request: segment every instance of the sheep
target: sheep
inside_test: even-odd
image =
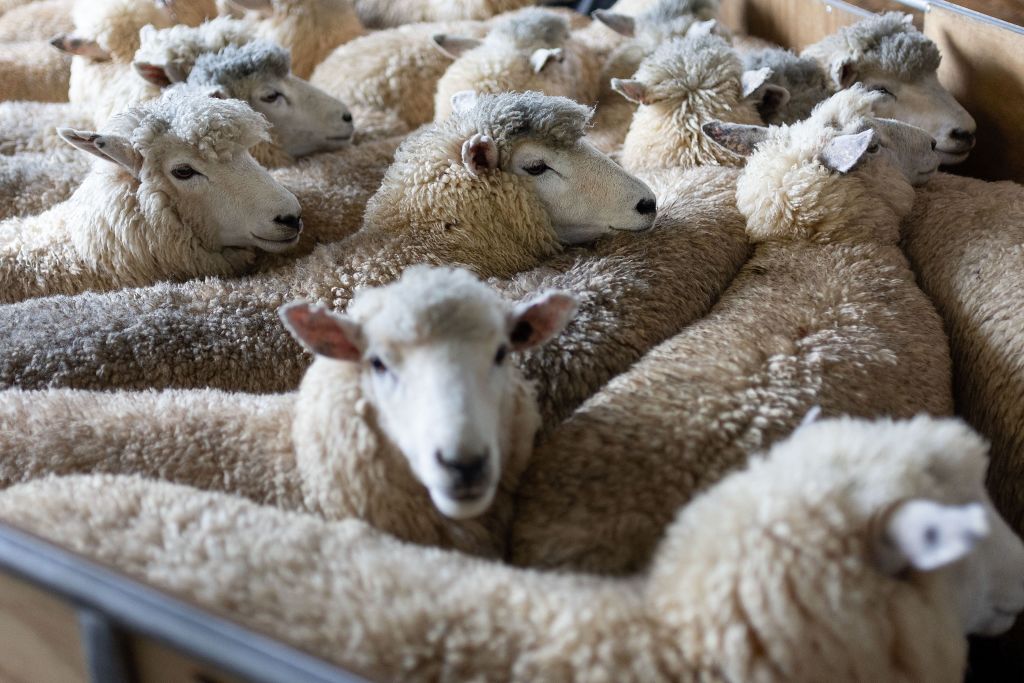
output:
[[[1024,605],[1019,576],[1024,564],[1024,547],[995,512],[984,490],[985,443],[958,421],[920,417],[910,421],[828,420],[807,426],[682,509],[661,543],[650,573],[624,579],[522,570],[448,551],[407,545],[357,520],[328,522],[178,485],[123,476],[87,475],[34,481],[0,493],[0,518],[160,587],[232,616],[246,625],[380,680],[642,681],[715,680],[778,682],[856,681],[959,682],[967,657],[963,632],[977,626],[993,632],[1005,628]]]
[[[765,124],[772,125],[789,124],[808,118],[816,104],[830,97],[831,91],[828,79],[820,64],[810,57],[799,57],[792,52],[781,48],[771,48],[742,54],[744,70],[750,71],[767,70],[766,83],[782,88],[788,93],[788,97],[771,100],[758,106],[758,111]]]
[[[536,0],[460,0],[453,2],[449,0],[418,0],[400,3],[389,0],[355,0],[355,8],[362,23],[369,28],[382,29],[427,22],[447,22],[465,20],[482,20],[534,4]]]
[[[751,140],[759,143],[738,180],[735,195],[756,251],[708,315],[665,342],[591,398],[543,443],[523,478],[512,532],[513,562],[524,566],[571,567],[613,574],[644,567],[675,508],[793,428],[814,404],[828,414],[912,416],[922,411],[943,416],[952,412],[949,350],[940,319],[915,280],[897,244],[899,220],[910,211],[918,169],[933,171],[938,163],[927,134],[909,125],[867,117],[875,97],[858,88],[833,96],[806,123],[771,129],[733,124],[708,125],[709,132],[739,153],[750,153]]]
[[[262,401],[209,390],[104,394],[65,390],[2,393],[4,435],[33,433],[43,415],[56,408],[68,432],[46,428],[49,454],[36,446],[15,446],[18,457],[0,464],[2,486],[53,472],[99,471],[137,474],[241,493],[261,503],[313,512],[330,520],[356,516],[411,542],[457,548],[500,558],[515,484],[531,453],[539,419],[531,387],[506,356],[543,343],[563,328],[576,306],[572,296],[550,290],[513,305],[464,270],[413,266],[390,286],[359,290],[343,317],[301,302],[282,307],[281,319],[297,340],[317,356],[296,394]],[[87,429],[94,438],[82,436],[70,444],[62,436]],[[239,426],[224,437],[216,433],[226,420]]]
[[[45,0],[20,6],[0,15],[0,41],[5,42],[39,41],[48,40],[55,35],[73,30],[70,14],[75,0]]]
[[[976,122],[940,83],[937,76],[940,59],[939,48],[912,25],[910,16],[897,12],[889,12],[866,19],[845,28],[804,49],[800,56],[815,58],[826,72],[833,90],[848,88],[857,82],[885,96],[876,103],[875,115],[908,122],[929,132],[937,141],[937,148],[945,166],[965,161],[975,143]]]
[[[700,126],[716,119],[745,124],[759,124],[763,121],[756,107],[772,108],[772,103],[788,99],[788,92],[778,86],[763,83],[767,74],[763,71],[744,72],[739,59],[727,43],[717,36],[676,39],[665,43],[643,62],[632,79],[612,79],[611,87],[628,100],[639,105],[624,141],[620,158],[625,168],[635,171],[684,167],[709,164],[740,165],[743,159],[704,136]]]
[[[444,120],[451,112],[451,98],[456,93],[467,90],[483,93],[535,90],[551,95],[561,95],[585,104],[596,100],[598,65],[591,52],[570,37],[568,20],[556,13],[539,9],[531,9],[512,14],[494,22],[486,37],[481,41],[437,35],[439,49],[446,51],[453,49],[445,44],[458,46],[458,51],[452,52],[455,61],[438,81],[434,103],[434,120]]]
[[[25,41],[21,42],[0,43],[0,101],[8,101],[33,100],[47,102],[66,102],[68,98],[68,90],[70,82],[70,60],[65,56],[58,53],[45,41]]]
[[[255,162],[247,150],[268,135],[265,119],[241,103],[178,90],[155,101],[120,114],[101,132],[61,129],[60,135],[75,147],[101,159],[72,198],[37,216],[0,222],[0,300],[5,303],[51,294],[106,290],[209,275],[236,275],[250,266],[256,249],[281,252],[296,244],[301,226],[298,201]]]
[[[305,362],[289,348],[287,337],[269,325],[274,309],[286,299],[303,298],[337,307],[346,305],[354,287],[390,282],[408,265],[421,262],[462,264],[480,275],[508,277],[561,250],[561,244],[592,240],[604,234],[650,229],[655,220],[655,200],[649,188],[581,140],[591,110],[566,99],[527,93],[481,96],[461,109],[442,125],[423,130],[402,142],[380,188],[367,204],[362,231],[347,239],[318,247],[307,257],[267,273],[237,280],[210,280],[182,286],[161,285],[103,305],[103,314],[80,299],[78,311],[89,315],[81,321],[91,327],[97,313],[106,318],[104,340],[115,340],[118,329],[131,334],[142,329],[138,315],[181,316],[173,342],[161,335],[158,365],[166,369],[133,386],[128,373],[100,373],[120,387],[158,386],[170,379],[164,352],[180,343],[189,349],[184,364],[195,363],[195,373],[176,366],[177,386],[208,386],[262,391],[294,388]],[[40,350],[24,326],[15,337],[2,337],[7,372],[20,362],[14,345],[33,355]],[[272,352],[279,360],[254,372],[237,368],[265,355],[248,356],[254,345]],[[200,342],[215,314],[236,318],[237,326]],[[55,299],[38,306],[59,305],[67,316],[68,303]],[[127,329],[113,319],[126,314],[133,320]],[[140,345],[131,355],[133,362],[148,356]],[[29,386],[9,374],[0,383]],[[33,366],[52,383],[56,376],[32,362]],[[72,345],[79,350],[91,345],[80,338]],[[0,319],[20,307],[15,305],[0,312]],[[93,347],[94,361],[105,353]],[[185,322],[194,313],[196,325]]]

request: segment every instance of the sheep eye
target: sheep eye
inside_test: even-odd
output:
[[[180,165],[171,170],[171,175],[175,178],[181,180],[186,180],[192,178],[199,173],[189,165]]]
[[[867,148],[867,152],[870,153],[876,153],[879,151],[880,147],[878,143],[873,143]]]
[[[497,350],[494,360],[495,365],[501,365],[507,356],[508,350],[507,346],[503,345]]]
[[[278,100],[282,95],[280,92],[275,91],[267,95],[260,98],[262,102],[272,103]]]
[[[549,166],[547,166],[543,161],[539,161],[529,165],[522,168],[527,173],[534,176],[538,176],[549,170]]]
[[[872,91],[881,93],[886,96],[895,97],[893,93],[884,86],[874,86],[869,89]]]
[[[375,372],[382,374],[387,372],[388,368],[379,357],[375,356],[371,358],[371,365]]]

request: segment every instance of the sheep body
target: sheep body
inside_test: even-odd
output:
[[[0,43],[0,100],[29,100],[45,102],[67,102],[70,82],[71,60],[57,51],[46,41],[37,40],[20,42]]]
[[[398,3],[387,0],[355,0],[355,8],[363,24],[370,28],[381,29],[397,27],[402,25],[430,22],[448,22],[464,20],[482,20],[533,4],[533,0],[416,0]]]
[[[70,13],[75,0],[43,0],[18,7],[0,15],[0,42],[19,42],[31,40],[48,40],[61,33],[65,33],[73,29]]]
[[[512,535],[513,561],[524,566],[575,567],[590,571],[619,573],[643,569],[676,508],[794,428],[813,406],[820,406],[826,415],[911,416],[923,412],[941,415],[952,413],[948,346],[936,311],[918,287],[897,242],[899,218],[910,210],[914,190],[895,168],[885,165],[837,180],[814,162],[831,125],[856,131],[864,124],[868,100],[839,99],[827,103],[806,123],[778,130],[749,158],[736,193],[757,250],[709,314],[657,348],[591,398],[543,443],[523,478]]]
[[[668,531],[650,574],[624,580],[524,571],[439,550],[409,547],[355,520],[330,523],[184,487],[129,477],[95,476],[42,480],[0,494],[0,516],[142,579],[233,615],[247,624],[331,660],[383,679],[423,680],[814,681],[840,679],[849,683],[888,680],[910,683],[961,680],[967,650],[956,611],[955,570],[913,571],[897,578],[881,571],[874,552],[879,516],[907,499],[935,500],[948,506],[983,499],[984,443],[958,423],[919,418],[906,423],[824,421],[804,429],[685,508]]]

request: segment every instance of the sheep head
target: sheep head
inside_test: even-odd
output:
[[[956,164],[966,159],[975,143],[976,121],[940,83],[937,76],[941,56],[934,43],[915,28],[910,21],[911,17],[897,12],[891,12],[869,18],[843,29],[804,50],[803,55],[816,59],[826,71],[835,89],[846,89],[858,83],[882,95],[874,102],[874,112],[877,116],[905,121],[928,131],[936,140],[943,164]]]
[[[435,506],[444,515],[458,520],[477,516],[489,509],[501,477],[510,439],[533,436],[511,433],[522,426],[513,423],[522,378],[509,359],[509,354],[545,343],[568,323],[576,309],[576,298],[564,292],[549,291],[513,306],[465,270],[414,266],[389,286],[358,291],[344,316],[301,302],[281,308],[282,321],[296,339],[320,358],[309,370],[301,391],[327,394],[310,398],[314,401],[332,401],[332,387],[317,383],[317,375],[325,372],[323,363],[344,363],[357,365],[363,396],[369,401],[383,437],[405,456],[411,471],[428,492]],[[338,424],[327,427],[345,430],[349,426]]]

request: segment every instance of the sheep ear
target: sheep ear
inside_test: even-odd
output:
[[[478,97],[476,92],[472,90],[463,90],[453,94],[450,100],[453,112],[463,114],[473,109],[476,105]]]
[[[749,97],[756,91],[766,83],[767,79],[775,72],[769,67],[764,67],[754,70],[744,71],[741,77],[742,87],[742,93],[744,98]]]
[[[774,84],[766,84],[753,94],[756,99],[756,108],[763,118],[771,117],[777,114],[781,108],[785,106],[790,100],[791,96],[789,91],[784,87]]]
[[[169,86],[176,81],[172,80],[170,75],[164,66],[143,62],[136,61],[131,64],[138,75],[148,82],[162,88]]]
[[[611,81],[611,88],[630,101],[639,104],[648,104],[648,94],[647,87],[640,81],[629,79],[623,79],[613,78]]]
[[[902,502],[888,512],[875,528],[874,549],[875,560],[880,570],[886,574],[895,575],[905,570],[932,571],[964,558],[990,532],[984,507],[979,502],[960,506],[946,505],[922,498]]]
[[[118,135],[107,135],[90,131],[81,131],[68,128],[57,128],[58,135],[64,140],[75,147],[94,155],[106,161],[116,163],[130,172],[134,177],[138,178],[142,164],[142,157],[134,148],[128,139]]]
[[[530,62],[533,68],[535,74],[542,71],[548,63],[552,61],[560,63],[564,60],[563,48],[556,48],[552,49],[546,48],[539,48],[533,52],[530,58]]]
[[[432,42],[436,48],[448,56],[453,59],[457,59],[466,52],[482,44],[482,40],[473,38],[468,38],[456,36],[450,36],[446,34],[435,34],[432,38]]]
[[[702,36],[715,35],[731,41],[732,36],[726,27],[716,19],[709,19],[707,20],[694,22],[686,32],[686,37],[698,37]]]
[[[297,302],[282,306],[278,311],[280,317],[285,327],[303,347],[316,354],[337,360],[356,361],[362,357],[362,334],[359,324],[346,316],[333,313],[323,307],[303,302]]]
[[[73,34],[61,34],[50,40],[50,44],[60,50],[69,54],[86,57],[96,61],[107,61],[111,59],[111,54],[99,45],[95,40],[78,37]]]
[[[592,16],[617,33],[627,37],[633,37],[635,33],[635,19],[627,15],[617,13],[604,10],[597,10],[592,13]]]
[[[840,89],[847,89],[857,81],[859,74],[855,62],[848,60],[847,61],[837,62],[832,65],[831,72],[831,76],[836,86]]]
[[[819,155],[818,159],[825,167],[844,175],[852,170],[868,151],[874,141],[875,133],[873,129],[868,129],[860,133],[837,136],[829,141]]]
[[[464,142],[462,149],[462,160],[468,170],[475,176],[479,175],[486,171],[494,169],[498,166],[498,151],[495,141],[489,136],[481,134],[476,134]]]
[[[541,345],[563,330],[576,313],[578,302],[574,295],[563,291],[550,291],[531,298],[516,305],[509,317],[510,340],[513,350],[522,350]]]
[[[746,157],[751,155],[758,144],[766,138],[768,129],[762,126],[728,123],[717,121],[713,121],[703,124],[702,130],[706,136],[722,147],[738,155]]]

